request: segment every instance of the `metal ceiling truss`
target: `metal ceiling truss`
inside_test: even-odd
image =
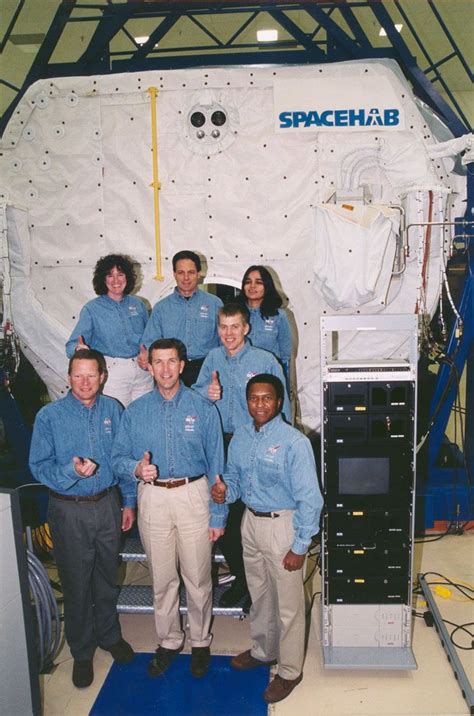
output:
[[[385,4],[379,0],[341,0],[330,2],[322,0],[255,3],[246,1],[209,3],[197,0],[166,2],[158,0],[98,3],[75,0],[62,0],[22,86],[18,87],[3,78],[0,83],[18,93],[0,121],[0,129],[2,133],[21,96],[34,81],[48,77],[88,75],[219,65],[324,63],[355,59],[392,58],[397,60],[418,96],[433,108],[444,120],[456,136],[469,131],[469,124],[442,74],[443,65],[456,57],[471,82],[474,76],[433,0],[423,0],[431,9],[434,20],[442,30],[451,48],[448,54],[434,61],[423,46],[408,14],[398,0]],[[73,63],[52,63],[51,59],[65,29],[73,22],[96,24],[88,47]],[[270,43],[248,42],[242,37],[246,29],[265,15],[270,17],[290,38]],[[374,47],[359,20],[359,13],[368,11],[385,30],[391,47]],[[396,27],[390,9],[396,8],[427,64],[422,70]],[[204,44],[179,44],[179,33],[173,32],[182,20],[192,23],[203,37]],[[231,16],[238,26],[227,39],[210,29],[212,19],[224,15]],[[149,25],[148,40],[143,44],[138,44],[126,23],[145,19]],[[25,0],[18,0],[18,4],[4,36],[0,40],[0,52],[4,49],[21,13]],[[112,42],[126,38],[126,49],[115,50],[111,48]],[[434,87],[437,82],[450,101],[443,99]],[[316,25],[308,32],[308,24]]]

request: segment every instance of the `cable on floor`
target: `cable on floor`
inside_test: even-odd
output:
[[[34,613],[36,618],[37,640],[38,666],[40,672],[47,672],[53,663],[59,651],[61,644],[61,619],[55,596],[47,573],[39,559],[35,556],[31,550],[27,549],[28,578]]]

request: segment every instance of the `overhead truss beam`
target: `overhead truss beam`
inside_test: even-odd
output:
[[[354,59],[389,57],[397,60],[419,96],[442,116],[456,135],[468,131],[468,123],[440,70],[450,60],[458,60],[471,80],[473,76],[434,0],[421,0],[429,6],[452,48],[444,57],[432,58],[422,46],[407,12],[397,0],[393,2],[419,46],[427,63],[425,71],[420,69],[405,42],[396,29],[388,4],[378,0],[296,1],[259,3],[246,1],[209,4],[200,0],[165,2],[158,0],[147,2],[116,2],[109,0],[107,4],[92,2],[78,4],[77,0],[63,0],[22,86],[18,88],[8,78],[0,79],[0,83],[18,93],[0,121],[0,132],[2,132],[18,101],[29,86],[37,79],[56,76],[101,74],[161,68],[272,63],[320,63]],[[51,58],[65,28],[72,22],[92,22],[96,24],[88,46],[75,62],[51,63]],[[249,39],[247,30],[264,16],[270,16],[283,31],[284,40],[264,44]],[[371,10],[374,17],[386,31],[391,48],[374,47],[361,24],[358,12]],[[174,31],[181,21],[194,24],[205,40],[197,45],[182,40],[180,35]],[[209,20],[223,14],[235,17],[235,26],[230,37],[222,37]],[[146,20],[150,26],[147,40],[141,44],[136,43],[130,24],[131,20]],[[0,46],[0,51],[7,44],[25,0],[19,1]],[[450,101],[443,100],[432,83],[437,81]],[[308,32],[308,21],[317,23],[315,28]],[[120,47],[120,36],[128,40]],[[91,11],[86,15],[74,11]]]

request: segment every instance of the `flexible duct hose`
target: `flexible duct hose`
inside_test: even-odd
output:
[[[61,621],[57,602],[47,573],[39,559],[27,548],[28,578],[33,607],[35,612],[37,629],[37,640],[38,668],[40,672],[46,671],[53,662],[59,650],[61,643]]]

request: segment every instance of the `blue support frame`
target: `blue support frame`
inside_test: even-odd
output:
[[[455,55],[472,82],[473,76],[445,21],[432,0],[425,0],[453,51],[435,62],[422,46],[407,12],[397,0],[385,4],[378,0],[359,0],[355,2],[316,0],[257,3],[246,0],[211,5],[203,0],[164,2],[151,0],[145,3],[108,0],[107,4],[92,2],[77,4],[75,0],[62,0],[41,47],[21,88],[0,77],[0,83],[19,93],[0,120],[0,133],[4,129],[21,96],[35,80],[54,76],[104,74],[120,71],[142,71],[148,69],[239,64],[308,63],[389,57],[397,60],[419,96],[444,118],[456,137],[468,130],[468,121],[438,69]],[[93,22],[97,25],[88,46],[75,63],[50,64],[50,60],[66,25],[73,22]],[[243,32],[261,14],[269,14],[293,39],[262,46],[259,42],[243,43],[239,40]],[[185,47],[168,43],[165,48],[156,48],[157,42],[168,36],[181,17],[196,24],[209,39],[209,45]],[[370,10],[376,19],[386,30],[392,48],[373,47],[356,15],[359,9]],[[241,23],[230,39],[220,40],[217,33],[210,30],[202,19],[214,14],[240,15]],[[405,42],[395,28],[391,6],[400,13],[428,63],[424,72],[418,67]],[[149,40],[142,46],[137,45],[125,24],[132,19],[156,21],[157,25],[149,34]],[[118,56],[110,52],[110,42],[121,31],[131,40],[131,50]],[[297,10],[316,21],[316,30],[308,34],[289,14]],[[0,51],[9,39],[25,0],[20,0],[0,44]],[[434,81],[439,81],[455,110],[439,95],[426,75],[434,72]],[[77,10],[96,10],[100,15],[73,14]],[[343,20],[353,37],[338,24],[337,19]]]
[[[78,60],[78,66],[87,72],[87,68],[91,63],[95,64],[99,61],[104,67],[106,74],[109,69],[109,43],[123,27],[128,20],[133,16],[133,7],[130,3],[116,8],[113,14],[109,12],[108,8],[105,8],[102,17],[99,21],[87,48]]]
[[[13,14],[10,22],[2,40],[0,43],[0,55],[4,50],[7,42],[11,34],[20,13],[23,7],[25,0],[19,0],[18,4]]]
[[[19,101],[29,86],[39,79],[44,77],[45,70],[57,44],[75,6],[75,0],[66,4],[61,3],[58,9],[42,44],[22,86],[21,90],[2,117],[0,125],[0,133],[5,129],[6,125]]]
[[[472,481],[473,472],[474,434],[473,410],[474,402],[474,283],[473,279],[474,255],[474,164],[467,166],[468,172],[468,183],[467,206],[464,220],[459,221],[457,233],[465,235],[467,267],[463,290],[458,310],[463,322],[462,335],[458,336],[459,327],[458,322],[454,321],[445,354],[455,366],[456,376],[453,380],[453,371],[447,361],[440,367],[430,409],[431,420],[436,415],[429,437],[427,481],[421,482],[419,493],[424,505],[424,527],[432,527],[435,521],[468,521],[474,518],[474,487]],[[463,464],[449,468],[440,466],[437,461],[458,388],[457,378],[461,376],[466,365],[466,411],[464,427],[465,438],[462,447]],[[441,407],[438,411],[439,402],[446,393]]]
[[[434,72],[435,76],[433,81],[438,81],[455,107],[465,126],[468,128],[469,124],[456,101],[447,84],[444,80],[438,69],[443,63],[454,57],[459,57],[459,52],[454,51],[437,62],[434,62],[420,41],[416,32],[407,14],[404,9],[400,4],[399,0],[395,0],[396,6],[401,16],[412,34],[429,65],[424,71],[426,78],[429,73]],[[468,73],[469,78],[472,80],[472,73]]]
[[[314,42],[312,38],[311,38],[305,33],[283,12],[279,9],[274,9],[269,11],[269,13],[276,22],[295,38],[295,40],[305,48],[305,50],[311,52],[313,56],[319,56],[319,62],[325,62],[325,54]]]
[[[322,26],[326,30],[328,37],[333,38],[331,57],[331,61],[340,61],[350,59],[364,59],[364,51],[357,42],[347,35],[343,29],[323,11],[322,7],[314,6],[304,8],[306,12]]]
[[[384,5],[375,2],[372,6],[372,11],[382,26],[386,31],[387,35],[398,55],[402,68],[413,86],[416,94],[440,114],[445,120],[455,136],[460,136],[468,131],[467,120],[465,125],[447,103],[439,94],[417,65],[415,59],[410,53],[406,44],[396,29],[393,21]]]
[[[461,63],[472,83],[474,79],[474,74],[471,70],[458,46],[448,28],[441,15],[435,5],[433,0],[427,0],[430,6],[433,13],[437,19],[445,34],[454,50],[456,55]]]

